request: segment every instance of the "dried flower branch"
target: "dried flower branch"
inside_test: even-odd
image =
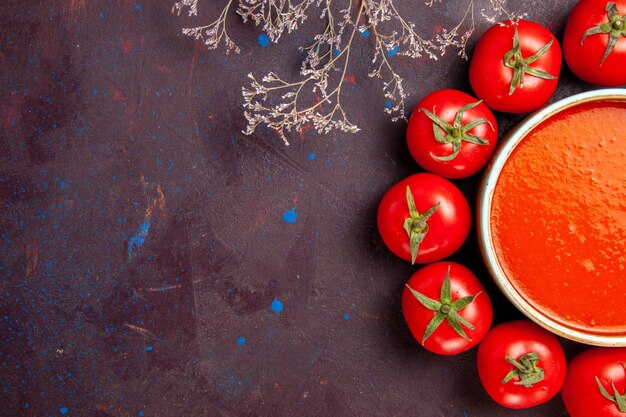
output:
[[[181,33],[193,37],[198,40],[202,40],[209,50],[216,49],[223,39],[225,45],[227,54],[231,52],[240,53],[240,49],[232,40],[228,35],[226,27],[226,19],[233,0],[228,0],[218,19],[208,25],[191,28],[183,28]],[[183,9],[187,7],[189,16],[197,16],[198,0],[182,0],[174,4],[172,11],[180,15]]]
[[[368,76],[381,79],[386,103],[384,111],[392,116],[393,121],[405,119],[405,101],[407,97],[401,76],[394,70],[390,58],[397,54],[413,58],[425,56],[434,60],[446,53],[449,47],[456,49],[459,56],[467,59],[466,46],[475,28],[474,14],[475,0],[467,0],[467,8],[459,23],[450,29],[442,29],[433,39],[426,39],[418,34],[414,23],[406,20],[396,8],[393,0],[342,0],[346,6],[335,14],[338,7],[333,4],[334,0],[236,0],[238,4],[236,12],[246,22],[250,21],[262,28],[272,42],[277,42],[284,34],[294,32],[306,20],[309,9],[314,6],[321,12],[319,17],[327,22],[324,31],[314,37],[311,46],[301,48],[306,54],[301,66],[299,81],[290,82],[271,72],[258,81],[254,74],[249,74],[250,84],[242,89],[247,126],[243,133],[252,134],[260,124],[277,131],[287,145],[285,133],[311,124],[319,133],[327,133],[335,129],[347,132],[358,132],[358,127],[350,121],[342,105],[342,89],[349,65],[355,34],[360,32],[364,38],[373,35],[374,47],[372,62],[374,67]],[[240,50],[227,34],[226,19],[234,0],[225,0],[226,4],[218,18],[209,25],[183,29],[183,33],[203,41],[209,49],[216,49],[223,40],[227,52]],[[489,10],[481,9],[481,16],[491,23],[503,15],[510,19],[521,18],[505,10],[504,0],[490,0]],[[190,16],[198,16],[198,0],[180,0],[174,4],[172,11],[180,15],[185,8]],[[443,0],[429,0],[424,3],[429,8]]]
[[[266,0],[241,0],[237,12],[242,18],[244,22],[250,21],[254,22],[256,26],[262,26],[264,31],[272,41],[277,42],[285,30],[289,33],[298,29],[299,24],[301,24],[307,19],[306,10],[314,3],[321,4],[320,0],[302,0],[294,5],[291,0],[270,1]]]

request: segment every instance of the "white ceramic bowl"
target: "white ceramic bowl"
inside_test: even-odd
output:
[[[568,327],[559,322],[538,307],[533,305],[520,295],[511,283],[497,256],[492,238],[491,217],[491,207],[493,195],[500,174],[505,164],[515,148],[526,136],[530,132],[540,124],[563,110],[585,103],[600,101],[626,102],[626,89],[601,89],[574,95],[558,101],[539,110],[529,116],[508,132],[502,139],[502,143],[491,162],[483,178],[479,192],[477,212],[478,235],[481,252],[489,272],[504,295],[523,313],[529,318],[543,327],[560,336],[582,343],[600,346],[626,346],[626,334],[621,335],[589,333]],[[626,316],[624,319],[626,328]]]

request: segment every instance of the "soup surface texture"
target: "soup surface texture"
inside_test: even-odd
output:
[[[504,165],[496,184],[491,207],[491,232],[498,261],[514,288],[526,301],[549,317],[570,328],[598,334],[626,334],[626,103],[612,102],[596,102],[578,105],[553,116],[538,126],[523,138]]]

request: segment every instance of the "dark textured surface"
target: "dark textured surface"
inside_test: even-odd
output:
[[[240,89],[248,72],[264,73],[270,70],[295,76],[299,63],[297,45],[306,43],[323,23],[314,18],[277,45],[259,46],[257,29],[232,17],[232,34],[243,48],[241,56],[208,50],[178,33],[191,19],[170,14],[170,1],[147,2],[74,0],[25,2],[4,0],[0,6],[0,205],[1,260],[0,265],[0,413],[4,416],[113,416],[517,416],[550,417],[566,415],[560,397],[534,410],[512,411],[493,404],[476,381],[475,349],[452,358],[426,353],[411,337],[398,308],[401,288],[415,268],[393,256],[383,245],[375,229],[375,211],[382,195],[393,183],[418,170],[404,146],[405,123],[391,123],[381,110],[384,104],[379,82],[367,78],[372,40],[359,39],[350,73],[356,77],[344,103],[361,133],[320,136],[311,131],[292,135],[289,148],[263,128],[254,136],[244,136]],[[447,87],[468,90],[467,62],[451,54],[438,61],[394,59],[411,95],[408,109],[431,90]],[[473,234],[454,259],[471,267],[481,278],[494,302],[497,323],[520,316],[494,288],[481,264]],[[569,2],[524,2],[511,2],[561,37]],[[430,11],[419,3],[418,24],[427,35],[438,25],[449,27],[463,13],[446,1]],[[554,100],[592,87],[576,81],[565,68]],[[479,176],[456,182],[473,201]],[[204,22],[217,12],[218,3],[210,0],[201,12]],[[474,42],[489,24],[477,15]],[[499,115],[503,131],[521,118]],[[564,342],[570,356],[582,347]]]

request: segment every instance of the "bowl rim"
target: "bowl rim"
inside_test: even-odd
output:
[[[477,220],[478,242],[483,259],[492,278],[506,298],[527,317],[541,326],[558,335],[571,340],[589,345],[614,347],[621,346],[626,346],[626,334],[601,334],[591,333],[568,327],[551,318],[548,314],[533,306],[521,296],[509,281],[497,258],[492,239],[490,218],[492,198],[500,174],[506,162],[523,138],[541,123],[564,110],[585,103],[601,101],[626,102],[626,89],[620,88],[613,88],[588,91],[563,98],[531,114],[511,129],[502,137],[500,146],[485,172],[479,188],[477,207]]]

